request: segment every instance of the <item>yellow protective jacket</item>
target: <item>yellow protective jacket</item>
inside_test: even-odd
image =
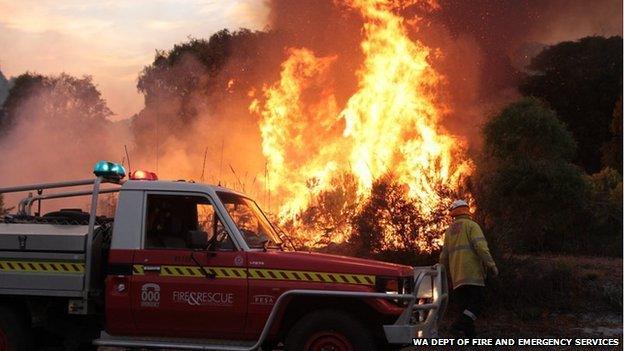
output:
[[[471,285],[484,286],[485,274],[484,266],[494,267],[495,263],[489,251],[487,242],[479,225],[475,222],[467,215],[462,215],[455,218],[453,222],[446,231],[444,238],[444,245],[440,255],[440,263],[444,265],[450,273],[453,289],[463,285]]]

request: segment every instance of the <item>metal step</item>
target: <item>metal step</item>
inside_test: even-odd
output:
[[[204,339],[177,338],[145,337],[115,336],[102,332],[99,339],[96,339],[93,343],[98,346],[137,348],[179,349],[182,350],[204,350],[223,351],[227,350],[236,351],[251,351],[256,342],[252,341],[230,340]]]

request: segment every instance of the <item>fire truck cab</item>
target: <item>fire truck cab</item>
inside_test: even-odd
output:
[[[56,342],[68,349],[89,345],[131,348],[151,348],[213,350],[248,350],[282,348],[286,350],[373,350],[388,344],[409,344],[413,338],[436,336],[438,322],[446,307],[447,293],[446,280],[442,266],[411,267],[363,259],[293,250],[252,199],[238,192],[222,187],[183,181],[159,181],[154,173],[137,171],[125,182],[123,166],[101,161],[94,170],[96,178],[80,181],[40,184],[0,189],[0,193],[38,190],[39,195],[25,197],[15,215],[5,215],[0,221],[0,350],[26,350]],[[74,210],[63,210],[43,215],[30,215],[33,203],[47,199],[91,195],[90,213]],[[114,218],[97,217],[98,197],[104,193],[119,193]],[[43,194],[43,189],[63,189],[74,186],[89,186],[88,190]]]

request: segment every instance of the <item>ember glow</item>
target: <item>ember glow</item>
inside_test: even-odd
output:
[[[433,52],[420,41],[410,39],[404,18],[400,17],[397,10],[417,2],[370,0],[352,0],[345,6],[336,5],[343,11],[358,11],[364,20],[362,50],[364,60],[357,72],[358,87],[343,106],[338,106],[332,74],[335,56],[320,57],[306,48],[289,48],[288,58],[283,62],[279,81],[264,87],[262,96],[252,102],[250,110],[259,114],[263,153],[267,160],[267,186],[280,205],[278,215],[282,223],[291,223],[296,229],[301,220],[300,214],[312,204],[316,196],[336,185],[336,179],[346,174],[353,175],[356,185],[356,203],[360,203],[368,196],[375,180],[389,173],[408,188],[409,197],[414,200],[422,216],[432,216],[438,206],[449,201],[437,190],[442,187],[452,190],[458,190],[462,179],[471,173],[471,164],[463,154],[461,141],[444,131],[439,123],[447,108],[439,102],[438,95],[444,78],[433,69],[430,62]],[[314,245],[323,233],[298,229],[296,233],[307,245]],[[340,242],[345,240],[347,231],[333,233],[332,241]],[[429,2],[420,4],[434,10],[438,4]],[[423,230],[439,230],[439,228],[423,228]]]

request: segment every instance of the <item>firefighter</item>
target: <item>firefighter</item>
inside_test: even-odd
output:
[[[485,283],[486,269],[490,272],[492,277],[498,276],[498,270],[488,248],[487,242],[479,225],[471,219],[468,204],[465,200],[457,200],[452,203],[450,211],[453,221],[445,233],[443,249],[440,255],[440,263],[444,265],[450,274],[454,294],[460,307],[459,315],[451,327],[454,334],[459,335],[462,331],[468,339],[476,336],[474,323],[480,312],[483,301]]]

